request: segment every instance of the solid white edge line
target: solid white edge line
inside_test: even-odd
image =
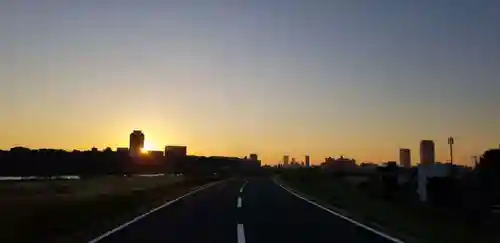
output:
[[[238,197],[237,202],[237,207],[240,208],[242,207],[242,198],[240,197]]]
[[[108,231],[101,235],[87,242],[90,243],[96,243],[101,240],[118,231],[147,216],[173,203],[178,201],[183,198],[202,190],[221,182],[222,181],[216,181],[218,182],[213,182],[202,186],[183,195],[177,198],[167,202],[145,213],[138,216],[137,216],[131,220],[118,226],[113,229]]]
[[[280,184],[275,181],[274,181],[276,184],[288,192],[297,197],[317,207],[326,211],[347,221],[365,229],[376,234],[380,236],[396,243],[405,243],[405,242],[399,239],[395,238],[375,229],[349,218],[339,213],[320,205],[294,192]]]
[[[245,237],[243,224],[237,224],[237,242],[240,243],[245,243]]]

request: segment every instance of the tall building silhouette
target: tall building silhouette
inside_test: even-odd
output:
[[[311,156],[307,155],[305,157],[305,165],[306,167],[310,167],[310,157]]]
[[[434,164],[435,162],[435,146],[433,141],[431,140],[422,140],[420,144],[420,164],[425,164],[423,165],[430,164]]]
[[[135,156],[139,155],[144,147],[145,135],[139,130],[135,130],[130,134],[129,145],[129,151],[131,156]]]
[[[286,167],[289,163],[289,158],[290,160],[289,155],[284,155],[283,159],[283,163]]]
[[[400,151],[399,158],[400,156],[400,166],[406,168],[411,168],[411,154],[410,149],[405,148],[401,148]]]

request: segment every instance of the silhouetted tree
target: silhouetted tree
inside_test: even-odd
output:
[[[71,152],[61,150],[47,149],[32,150],[22,147],[16,147],[8,151],[4,151],[0,150],[0,175],[5,176],[36,176],[47,177],[59,175],[78,175],[85,177],[113,174],[150,173],[162,173],[171,171],[199,177],[212,176],[216,173],[227,177],[232,174],[258,173],[261,167],[249,161],[236,158],[216,157],[207,157],[189,156],[185,158],[180,158],[175,161],[169,161],[165,158],[153,157],[148,157],[134,158],[130,157],[128,152],[115,152],[108,148],[103,151],[98,151],[95,147],[89,151],[80,151],[74,150]]]
[[[0,174],[4,176],[36,176],[47,177],[59,175],[93,175],[123,173],[123,166],[129,160],[128,155],[124,156],[109,150],[103,152],[95,151],[85,151],[81,152],[76,150],[69,152],[61,150],[47,149],[31,150],[27,148],[20,147],[16,147],[8,151],[0,151]]]
[[[459,205],[456,205],[461,211],[467,221],[474,224],[482,223],[492,216],[491,211],[491,205],[500,203],[500,149],[492,149],[484,152],[480,159],[479,163],[472,172],[460,180],[456,188],[457,200],[453,200]]]
[[[490,202],[488,203],[500,202],[500,149],[493,149],[485,152],[482,156],[479,163],[475,169],[476,174],[480,184],[480,189],[483,194],[483,200]]]

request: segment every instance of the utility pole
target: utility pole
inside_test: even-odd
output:
[[[453,150],[454,138],[450,136],[448,139],[448,143],[450,148],[450,164],[454,165],[453,164]]]
[[[450,147],[450,174],[453,179],[454,177],[453,160],[453,149],[454,139],[451,135],[448,139],[448,143]]]

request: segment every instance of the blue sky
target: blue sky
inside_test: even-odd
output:
[[[2,110],[0,147],[14,146],[80,148],[127,145],[127,134],[134,128],[144,129],[152,147],[159,148],[168,143],[187,144],[193,153],[240,155],[256,152],[267,162],[274,163],[285,154],[299,157],[307,153],[318,161],[327,156],[344,154],[364,160],[380,161],[397,159],[398,147],[411,147],[416,161],[419,139],[436,139],[439,160],[447,159],[446,136],[456,136],[458,158],[467,163],[470,157],[500,143],[497,125],[500,121],[498,113],[500,78],[500,2],[487,0],[471,1],[215,1],[143,1],[66,1],[59,3],[41,1],[8,1],[0,4],[0,29],[3,37],[0,43],[0,106]]]

